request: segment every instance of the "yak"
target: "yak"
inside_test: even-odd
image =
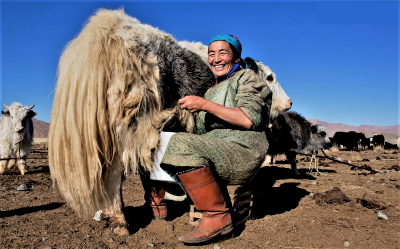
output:
[[[123,10],[112,10],[100,9],[92,16],[78,35],[68,43],[59,60],[57,82],[51,115],[49,133],[49,162],[52,179],[72,209],[80,216],[87,217],[102,209],[103,215],[110,219],[113,232],[122,235],[129,234],[123,208],[121,189],[122,180],[127,174],[141,170],[149,171],[153,169],[153,158],[159,142],[158,128],[172,113],[178,99],[186,95],[203,95],[207,89],[215,84],[215,78],[210,68],[194,53],[180,47],[173,37],[151,26],[141,23],[136,19],[125,14]],[[176,121],[184,131],[193,132],[194,126],[193,115],[187,111],[177,108]]]
[[[279,114],[275,119],[270,121],[270,129],[267,130],[267,138],[269,143],[269,147],[267,152],[266,163],[270,164],[274,163],[274,156],[281,154],[285,154],[291,165],[291,169],[296,176],[300,175],[297,168],[296,155],[298,153],[309,153],[316,154],[318,150],[324,149],[325,145],[329,142],[325,128],[320,125],[313,125],[300,114],[292,111]]]

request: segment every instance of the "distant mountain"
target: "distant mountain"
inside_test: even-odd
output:
[[[341,123],[329,123],[315,119],[307,118],[307,120],[313,124],[319,124],[325,127],[329,137],[333,137],[334,133],[338,131],[346,132],[350,131],[363,132],[367,137],[371,137],[375,134],[380,134],[384,135],[386,141],[393,143],[395,143],[400,135],[400,125],[390,126],[363,125],[358,126],[354,126],[348,125]]]
[[[385,140],[392,143],[395,143],[400,135],[400,125],[390,126],[363,125],[359,126],[353,126],[340,123],[329,123],[315,119],[310,118],[306,119],[313,124],[318,124],[324,126],[326,129],[329,137],[333,137],[334,133],[338,131],[342,131],[346,132],[350,131],[363,132],[367,137],[371,137],[375,134],[381,134],[385,136]],[[47,138],[48,134],[49,126],[50,124],[40,120],[33,118],[34,130],[34,137],[39,138]]]
[[[43,121],[32,118],[33,123],[34,127],[34,137],[37,138],[47,138],[48,136],[49,126],[50,124]]]

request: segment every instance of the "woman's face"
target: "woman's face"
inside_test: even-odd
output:
[[[228,42],[222,41],[214,41],[209,45],[208,50],[208,61],[215,76],[219,77],[226,76],[233,67],[235,63],[235,60],[233,52],[230,47]]]

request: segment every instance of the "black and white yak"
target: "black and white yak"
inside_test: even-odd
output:
[[[280,154],[285,154],[291,165],[292,170],[295,175],[300,175],[297,168],[296,155],[298,153],[307,153],[316,154],[317,151],[324,148],[326,144],[330,142],[324,127],[320,125],[313,125],[301,115],[292,111],[281,113],[274,119],[270,121],[270,128],[267,133],[267,137],[269,144],[266,160],[266,163],[271,164],[275,162],[274,157]]]

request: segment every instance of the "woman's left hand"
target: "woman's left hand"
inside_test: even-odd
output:
[[[185,97],[178,100],[178,104],[180,104],[180,108],[182,109],[186,109],[191,113],[204,110],[205,110],[206,103],[207,104],[210,101],[198,96],[185,96]]]

